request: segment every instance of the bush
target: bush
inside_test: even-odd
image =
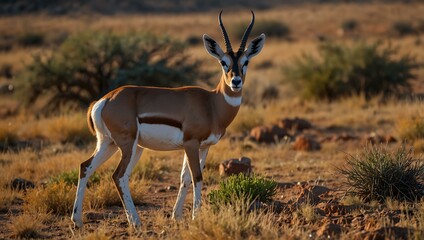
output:
[[[370,44],[359,42],[350,47],[331,43],[326,43],[320,46],[319,50],[320,60],[309,54],[305,54],[300,58],[296,59],[293,64],[283,67],[283,73],[286,81],[293,85],[295,90],[300,90],[303,97],[311,99],[323,99],[332,100],[347,96],[364,94],[367,98],[379,94],[385,96],[392,94],[401,94],[410,92],[410,85],[409,81],[415,77],[412,71],[419,67],[414,58],[409,55],[404,55],[398,60],[394,60],[393,57],[398,55],[398,49],[390,46],[383,48],[381,42]]]
[[[421,33],[424,33],[424,19],[419,19],[417,25],[417,31]]]
[[[392,31],[398,35],[401,36],[410,35],[415,33],[415,30],[412,24],[412,23],[404,21],[397,21],[392,24]]]
[[[239,202],[253,203],[254,201],[265,202],[270,201],[272,197],[276,194],[277,183],[275,181],[260,177],[256,176],[249,176],[242,174],[234,175],[220,183],[218,190],[214,190],[209,193],[208,196],[209,201],[212,205],[217,206],[224,204],[235,204]]]
[[[357,29],[359,24],[358,23],[356,20],[352,19],[348,19],[348,20],[342,22],[341,26],[340,26],[342,30],[346,32],[350,32],[355,30]]]
[[[365,201],[369,201],[376,200],[380,202],[384,202],[388,198],[399,200],[413,201],[423,196],[424,170],[424,165],[420,164],[412,155],[412,151],[407,149],[403,146],[394,153],[389,153],[386,149],[375,147],[369,147],[360,155],[356,157],[350,155],[347,161],[347,167],[339,170],[347,179],[347,184],[351,189],[351,193]]]
[[[268,20],[266,21],[257,21],[254,26],[250,35],[255,37],[261,35],[259,34],[265,33],[267,37],[283,38],[287,38],[290,34],[291,32],[289,26],[284,23],[278,21],[272,20]],[[235,35],[237,39],[241,40],[247,27],[245,23],[239,23],[234,27],[235,31]]]
[[[66,185],[70,185],[77,186],[79,178],[79,171],[75,170],[72,170],[72,171],[60,173],[60,174],[51,178],[50,181],[51,184],[57,184],[61,182],[65,183]],[[98,184],[99,183],[101,178],[99,174],[96,172],[89,178],[88,185],[89,186],[90,186],[94,184]]]
[[[177,86],[191,84],[199,77],[198,62],[190,60],[184,52],[185,47],[180,43],[165,37],[158,37],[150,35],[139,35],[129,34],[120,36],[110,33],[82,33],[69,38],[56,50],[50,54],[38,55],[33,56],[33,62],[26,66],[23,72],[17,78],[17,96],[28,105],[35,103],[38,99],[43,98],[45,103],[44,110],[55,110],[59,107],[71,103],[77,106],[86,106],[94,100],[98,99],[106,93],[120,86],[129,84],[163,86]]]
[[[17,43],[18,41],[19,45],[26,47],[35,46],[41,46],[44,42],[44,36],[40,33],[28,32],[18,36]]]

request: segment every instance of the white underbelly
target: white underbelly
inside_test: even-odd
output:
[[[161,124],[149,124],[143,123],[138,125],[139,132],[139,136],[138,145],[144,148],[161,151],[166,151],[183,149],[184,135],[183,131],[179,128],[167,125]],[[211,145],[215,145],[219,140],[222,136],[219,134],[212,134],[207,138],[200,142],[200,147],[206,147]]]
[[[143,123],[139,125],[139,140],[138,144],[143,147],[154,150],[165,151],[183,149],[183,143],[184,133],[178,128],[166,125],[160,124],[147,124]]]

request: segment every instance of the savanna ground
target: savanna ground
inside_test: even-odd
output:
[[[244,95],[246,101],[224,138],[210,150],[204,174],[203,199],[222,179],[217,171],[219,163],[229,158],[250,157],[256,174],[274,179],[280,184],[272,206],[260,211],[241,216],[230,210],[215,212],[205,202],[198,218],[191,221],[191,195],[187,197],[183,220],[175,223],[170,216],[176,196],[183,153],[145,151],[134,171],[131,183],[132,192],[142,223],[141,229],[133,230],[128,227],[123,209],[110,177],[119,160],[118,154],[101,167],[87,191],[84,207],[84,229],[74,229],[70,217],[76,186],[64,183],[75,174],[81,162],[89,157],[95,146],[95,141],[88,131],[84,111],[63,112],[55,116],[43,117],[30,109],[18,111],[19,101],[10,95],[1,95],[0,137],[3,149],[0,154],[0,238],[17,238],[21,237],[103,239],[112,238],[238,239],[255,238],[273,239],[282,238],[296,239],[336,237],[342,239],[363,238],[396,239],[401,238],[422,239],[424,232],[424,200],[408,203],[387,200],[383,203],[366,203],[353,196],[346,195],[345,178],[336,170],[345,165],[348,156],[360,153],[368,143],[363,139],[372,134],[393,136],[398,142],[382,145],[392,151],[402,145],[404,132],[409,130],[410,119],[424,118],[424,102],[418,97],[424,93],[424,68],[416,70],[417,78],[413,83],[413,98],[394,98],[382,100],[378,97],[367,100],[362,96],[354,96],[331,102],[301,100],[289,86],[283,83],[281,68],[305,52],[315,53],[320,40],[324,37],[333,41],[349,43],[358,38],[368,41],[380,40],[399,47],[399,54],[412,53],[418,62],[424,62],[423,36],[418,33],[400,37],[392,31],[392,24],[398,20],[417,24],[423,21],[424,3],[370,3],[366,4],[317,4],[295,5],[255,11],[257,19],[275,20],[286,23],[292,31],[289,39],[268,38],[261,54],[256,57],[250,65]],[[63,36],[87,30],[97,30],[119,32],[137,32],[148,31],[158,34],[164,34],[183,40],[194,36],[200,38],[204,32],[217,39],[221,39],[217,21],[217,11],[185,14],[102,15],[55,16],[39,15],[0,17],[0,33],[5,36],[18,36],[27,32],[37,31],[45,35],[45,45],[36,47],[13,46],[11,50],[0,52],[0,66],[10,65],[15,73],[30,61],[33,52],[52,49],[52,45]],[[304,118],[312,123],[313,129],[308,131],[322,140],[320,151],[295,151],[289,142],[265,145],[237,138],[255,125],[272,123],[280,118]],[[189,52],[194,58],[203,60],[203,68],[216,71],[216,83],[219,76],[219,66],[199,44],[190,47]],[[224,21],[230,34],[234,31],[234,24],[250,21],[249,11],[230,11],[224,13]],[[299,196],[306,188],[311,190],[313,185],[328,188],[317,203],[302,200]],[[16,178],[28,179],[35,184],[35,188],[22,191],[10,189],[11,181]],[[353,33],[343,34],[339,30],[342,22],[354,18],[360,25]],[[267,86],[276,86],[280,92],[278,98],[270,101],[261,99],[262,93]],[[418,159],[424,152],[424,139],[406,142],[406,147],[414,147],[414,154]],[[345,134],[357,137],[348,141],[337,141],[332,137]],[[13,84],[13,80],[1,79],[2,84]]]

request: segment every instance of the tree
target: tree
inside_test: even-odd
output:
[[[184,53],[185,46],[181,43],[166,37],[159,37],[147,34],[138,35],[134,34],[118,35],[110,33],[89,32],[76,35],[66,40],[60,47],[49,54],[45,53],[34,55],[32,63],[28,64],[17,80],[17,96],[28,106],[40,99],[45,99],[44,110],[50,111],[65,105],[86,106],[91,102],[98,99],[111,90],[126,84],[161,86],[167,86],[171,87],[192,84],[198,78],[207,76],[199,71],[199,62],[190,59],[188,55]]]

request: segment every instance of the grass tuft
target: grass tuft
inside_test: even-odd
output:
[[[424,165],[419,164],[417,160],[413,158],[412,150],[407,150],[404,146],[399,148],[396,152],[391,153],[381,147],[372,146],[366,148],[362,154],[356,157],[350,156],[347,161],[347,167],[338,170],[346,177],[348,186],[350,186],[350,192],[367,202],[375,200],[383,203],[388,198],[398,200],[415,201],[423,196],[424,170]]]
[[[424,139],[424,116],[414,115],[413,116],[400,118],[396,123],[396,128],[398,132],[401,139],[409,141],[414,142],[419,139]]]
[[[78,170],[72,170],[70,171],[61,173],[55,176],[50,179],[50,183],[56,184],[60,182],[64,182],[65,184],[70,185],[77,186],[79,178],[79,174]],[[101,178],[101,176],[96,172],[89,178],[88,185],[90,186],[94,184],[98,184],[100,182]]]
[[[240,200],[250,203],[254,201],[265,202],[269,202],[276,193],[277,183],[272,180],[257,176],[250,176],[242,174],[231,176],[227,179],[221,182],[218,190],[211,191],[208,195],[209,202],[213,205],[218,207],[221,204],[233,204]]]
[[[247,239],[278,239],[279,237],[278,227],[275,223],[275,219],[273,214],[260,211],[247,212],[250,204],[242,201],[240,201],[230,207],[221,205],[220,211],[214,211],[214,208],[209,205],[203,207],[195,220],[186,225],[186,229],[182,229],[179,233],[182,239]]]
[[[9,229],[14,237],[16,238],[23,239],[42,238],[41,231],[43,227],[44,226],[43,221],[39,216],[30,214],[24,214],[12,218],[12,222],[9,226]]]
[[[28,212],[33,213],[50,213],[58,215],[67,215],[71,213],[74,200],[75,196],[75,192],[76,188],[68,185],[64,182],[59,182],[48,185],[44,188],[35,189],[29,192],[25,198],[26,204],[24,207]]]

